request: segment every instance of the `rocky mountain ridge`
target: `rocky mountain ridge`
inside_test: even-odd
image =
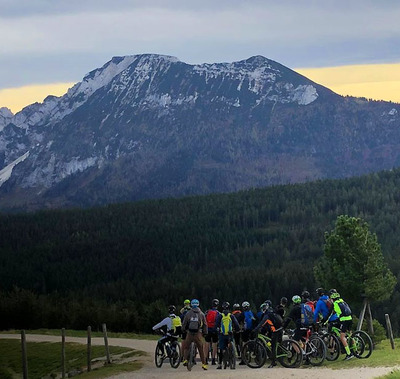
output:
[[[189,65],[173,57],[153,54],[115,57],[101,68],[92,71],[61,97],[48,96],[42,104],[32,104],[14,116],[3,107],[0,111],[0,208],[34,209],[46,207],[85,206],[138,199],[234,191],[240,189],[332,177],[345,177],[393,167],[400,162],[399,105],[385,102],[369,102],[363,99],[344,98],[277,63],[259,55],[239,62]]]

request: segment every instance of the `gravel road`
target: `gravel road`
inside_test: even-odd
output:
[[[216,366],[210,366],[208,371],[202,370],[200,364],[196,365],[190,373],[182,365],[177,369],[172,369],[166,361],[161,369],[156,368],[153,361],[153,355],[155,347],[155,341],[133,339],[115,338],[109,338],[108,342],[110,346],[119,346],[131,348],[148,352],[149,356],[144,358],[144,367],[139,371],[128,374],[122,374],[113,376],[108,379],[141,379],[160,378],[165,379],[174,378],[235,378],[246,379],[261,378],[266,379],[270,378],[289,379],[372,379],[388,373],[394,368],[388,367],[381,367],[371,368],[365,367],[335,370],[327,368],[311,367],[296,369],[287,369],[278,366],[272,369],[264,368],[254,370],[243,366],[237,366],[237,370],[216,370]],[[27,342],[60,342],[62,337],[44,335],[26,334]],[[82,343],[86,344],[86,338],[72,337],[66,336],[66,342]],[[17,334],[0,334],[0,339],[18,339],[21,337]],[[97,338],[92,338],[92,345],[104,345],[104,339],[95,337]]]

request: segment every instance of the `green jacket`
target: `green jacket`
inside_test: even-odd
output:
[[[335,300],[333,304],[334,308],[334,311],[337,315],[340,321],[343,321],[352,320],[352,316],[351,315],[347,316],[341,316],[342,312],[340,307],[339,304],[339,303],[343,302],[343,299],[339,298],[340,299]]]

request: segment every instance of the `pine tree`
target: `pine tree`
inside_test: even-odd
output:
[[[325,233],[324,255],[321,260],[314,268],[316,279],[329,288],[336,288],[347,299],[359,302],[363,297],[373,301],[382,301],[388,299],[392,293],[396,284],[396,279],[385,263],[380,244],[378,243],[376,234],[370,233],[368,224],[360,218],[350,217],[346,215],[342,215],[337,218],[334,230]]]

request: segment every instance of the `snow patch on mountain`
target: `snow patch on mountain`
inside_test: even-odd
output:
[[[25,154],[18,158],[14,161],[1,170],[0,171],[0,187],[10,178],[13,170],[15,166],[25,160],[29,155],[29,151],[25,153]]]

